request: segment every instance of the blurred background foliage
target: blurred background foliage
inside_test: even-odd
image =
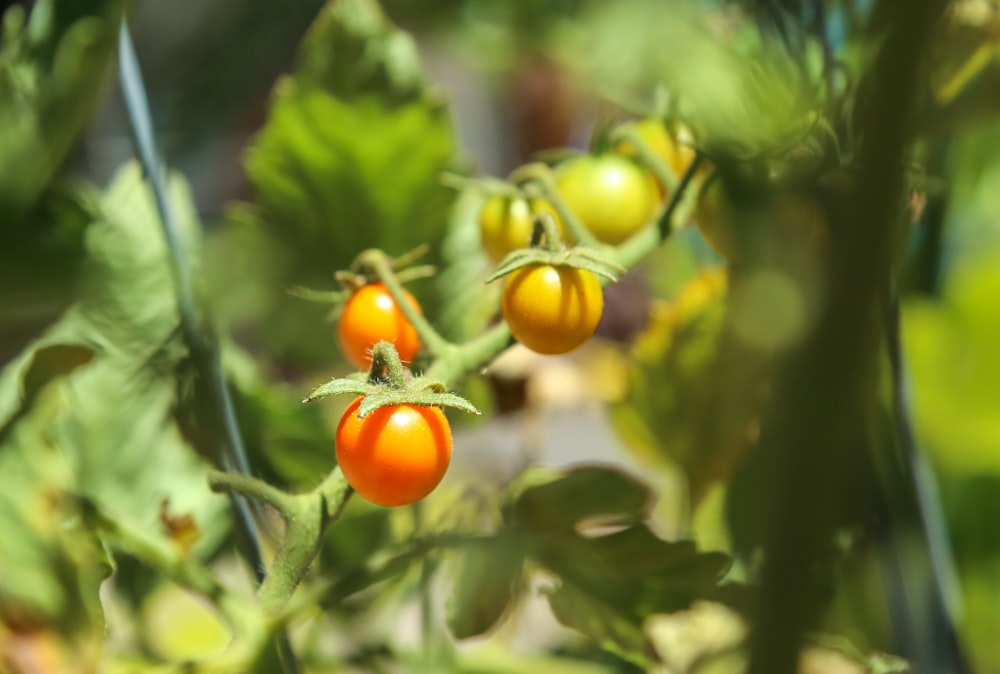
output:
[[[207,564],[235,593],[249,594],[247,575],[235,559],[227,500],[207,490],[204,476],[219,450],[188,422],[199,379],[182,334],[158,216],[132,153],[114,74],[116,25],[128,13],[145,75],[161,150],[172,169],[170,199],[180,215],[207,325],[217,334],[254,473],[285,488],[308,489],[333,466],[333,428],[346,401],[302,407],[303,392],[349,367],[337,350],[327,307],[289,296],[293,284],[326,290],[361,249],[378,245],[394,256],[427,242],[440,274],[411,286],[444,335],[471,337],[496,318],[497,290],[481,283],[491,269],[479,246],[476,218],[482,196],[444,186],[442,172],[501,176],[545,149],[587,146],[595,124],[658,113],[685,122],[724,176],[737,205],[739,237],[763,250],[763,271],[727,266],[694,227],[684,226],[612,290],[597,342],[568,358],[537,359],[515,349],[486,371],[454,383],[490,414],[459,431],[450,478],[420,509],[386,510],[353,500],[330,535],[308,588],[319,600],[293,620],[293,640],[307,671],[377,671],[394,662],[461,672],[732,672],[743,664],[730,647],[741,640],[754,572],[757,420],[775,361],[806,332],[822,288],[787,281],[817,259],[781,257],[769,243],[804,194],[852,157],[860,75],[874,54],[872,3],[849,0],[814,2],[496,0],[271,2],[256,0],[112,2],[0,2],[0,487],[0,667],[12,671],[134,671],[224,651],[231,627],[161,574],[164,562]],[[937,31],[921,109],[909,237],[900,254],[905,391],[921,453],[935,477],[955,565],[960,634],[976,671],[1000,670],[1000,549],[992,526],[1000,509],[1000,355],[995,297],[1000,288],[1000,174],[995,2],[954,0]],[[849,637],[856,647],[817,642],[815,671],[898,671],[899,662],[873,652],[895,650],[892,600],[875,535],[862,517],[844,527],[838,577],[823,629]],[[928,581],[920,535],[908,526],[900,544],[910,587]],[[899,449],[877,423],[869,448],[891,464]],[[773,177],[790,177],[792,189],[768,191]],[[905,491],[889,478],[879,489]]]

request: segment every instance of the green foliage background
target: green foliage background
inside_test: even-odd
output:
[[[18,651],[47,657],[56,671],[168,671],[190,657],[220,660],[188,671],[268,671],[273,616],[254,615],[245,571],[233,560],[233,524],[226,498],[207,489],[208,470],[220,464],[220,429],[194,422],[204,387],[179,322],[174,282],[152,193],[136,163],[126,161],[102,187],[82,179],[81,142],[113,76],[115,34],[126,3],[38,1],[29,15],[18,5],[4,12],[0,54],[0,527],[0,665],[21,672]],[[332,531],[290,621],[306,671],[373,671],[389,662],[460,672],[666,672],[665,637],[650,624],[665,616],[694,621],[692,604],[718,602],[746,614],[754,580],[753,528],[757,415],[772,361],[733,339],[734,316],[782,316],[779,299],[724,280],[719,261],[696,232],[684,229],[641,265],[637,274],[654,299],[649,322],[633,343],[609,347],[612,376],[597,383],[606,395],[626,459],[646,471],[642,482],[619,466],[529,467],[511,480],[454,479],[418,509],[387,511],[354,499]],[[318,10],[287,73],[278,77],[241,159],[247,188],[215,218],[202,222],[190,183],[172,173],[168,195],[182,226],[184,254],[194,264],[203,326],[216,336],[255,474],[285,489],[311,488],[333,467],[333,427],[345,402],[302,407],[303,394],[333,374],[345,373],[325,307],[288,296],[289,286],[336,289],[333,274],[369,246],[397,255],[427,242],[439,274],[412,287],[445,337],[462,340],[479,333],[496,315],[497,290],[481,286],[489,267],[478,247],[475,217],[483,195],[445,187],[442,173],[472,173],[458,143],[448,96],[429,82],[415,38],[396,27],[374,0],[332,0]],[[839,124],[822,81],[820,45],[809,41],[797,62],[737,13],[691,2],[513,3],[504,11],[483,0],[430,3],[426,12],[387,2],[392,14],[469,62],[475,75],[496,84],[541,54],[564,67],[587,93],[636,114],[668,112],[689,122],[712,158],[766,166],[794,148],[821,156]],[[1000,549],[992,532],[1000,467],[998,315],[992,301],[1000,287],[995,119],[984,115],[989,68],[967,83],[974,118],[955,106],[924,110],[921,145],[946,148],[947,163],[932,166],[927,196],[947,205],[941,288],[931,294],[903,288],[903,346],[909,371],[905,391],[922,453],[937,475],[965,612],[958,629],[974,664],[985,672],[1000,666],[994,636],[1000,621]],[[876,553],[855,530],[846,530],[841,581],[823,628],[850,637],[859,649],[833,648],[859,671],[892,671],[900,662],[867,654],[892,648],[891,619],[882,603]],[[572,630],[557,648],[522,654],[507,646],[530,597],[540,597],[558,622]],[[433,616],[418,648],[387,633],[385,617],[414,604]],[[846,70],[863,68],[872,46],[862,40],[842,46]],[[960,70],[964,52],[955,48],[931,62],[940,79]],[[484,379],[474,373],[462,386],[481,409],[493,407]],[[255,32],[228,34],[227,54],[251,53]],[[228,624],[224,603],[244,601],[250,627]],[[214,112],[209,127],[235,112],[205,97],[191,109]],[[760,227],[761,203],[749,199],[743,215],[752,239]],[[178,601],[181,586],[207,597],[211,610]],[[707,15],[735,26],[724,41],[701,18]],[[252,634],[247,650],[225,648],[231,632]],[[908,529],[907,551],[920,558],[920,538]],[[925,245],[929,234],[918,224],[910,249]],[[275,17],[249,2],[247,12],[273,24]],[[330,633],[348,641],[331,650],[320,647]],[[203,579],[207,569],[223,579],[220,591]],[[198,134],[175,121],[181,140]],[[241,77],[234,92],[258,89]],[[680,496],[657,487],[680,483]],[[717,671],[740,671],[727,659]],[[910,582],[925,578],[914,563]]]

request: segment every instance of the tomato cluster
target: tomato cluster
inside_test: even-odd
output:
[[[574,156],[557,165],[552,172],[553,198],[600,244],[619,245],[653,222],[671,188],[642,162],[659,162],[663,169],[680,177],[695,158],[696,152],[690,144],[690,135],[683,127],[669,128],[659,118],[627,123],[608,136],[620,139],[591,154]],[[509,273],[503,293],[503,314],[514,336],[524,345],[541,354],[562,354],[577,348],[595,332],[604,307],[599,280],[589,271],[571,266],[530,264]],[[498,265],[512,252],[530,245],[537,214],[551,214],[563,242],[576,243],[554,205],[543,199],[496,194],[486,199],[479,214],[481,243],[488,256]],[[641,153],[633,138],[646,150]]]
[[[646,168],[651,153],[668,171],[681,174],[694,157],[694,151],[657,119],[631,123],[625,138],[638,138],[642,152],[630,140],[621,140],[594,154],[571,157],[556,167],[551,174],[551,190],[542,196],[513,190],[487,197],[478,216],[483,249],[506,276],[501,310],[514,338],[540,354],[563,354],[580,346],[594,334],[603,313],[603,293],[597,274],[609,274],[592,248],[565,249],[565,243],[575,244],[573,233],[588,241],[617,246],[653,222],[670,190],[668,184]],[[422,499],[440,483],[450,462],[453,441],[447,420],[437,403],[409,404],[413,399],[404,394],[360,417],[363,396],[354,400],[343,413],[336,430],[336,453],[341,472],[354,490],[375,504],[398,507]],[[340,347],[349,361],[360,368],[370,368],[376,343],[391,342],[401,362],[409,363],[421,349],[420,336],[385,284],[361,280],[352,290],[341,311],[338,328]],[[537,215],[545,213],[551,220],[543,236],[535,237]],[[402,297],[418,315],[421,305],[405,290]],[[517,257],[534,244],[528,257]]]

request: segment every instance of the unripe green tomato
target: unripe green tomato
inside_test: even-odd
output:
[[[659,206],[659,193],[655,179],[647,172],[631,160],[615,154],[577,156],[561,164],[556,171],[556,184],[560,195],[586,228],[600,241],[614,245],[623,242],[649,223]]]
[[[529,246],[533,231],[535,213],[546,212],[552,215],[561,233],[562,223],[552,206],[543,200],[533,199],[529,201],[523,198],[494,195],[485,200],[479,215],[480,236],[483,248],[492,261],[498,264],[512,251]]]

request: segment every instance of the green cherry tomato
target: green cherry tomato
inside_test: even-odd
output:
[[[569,267],[535,264],[521,268],[508,275],[502,298],[503,314],[514,337],[528,348],[538,353],[550,355],[566,353],[580,346],[592,336],[600,320],[603,309],[603,296],[600,284],[593,272]]]
[[[648,224],[659,206],[659,190],[654,178],[634,162],[617,154],[579,156],[566,161],[556,169],[556,182],[559,193],[584,226],[591,231],[598,240],[610,244],[620,244]]]

